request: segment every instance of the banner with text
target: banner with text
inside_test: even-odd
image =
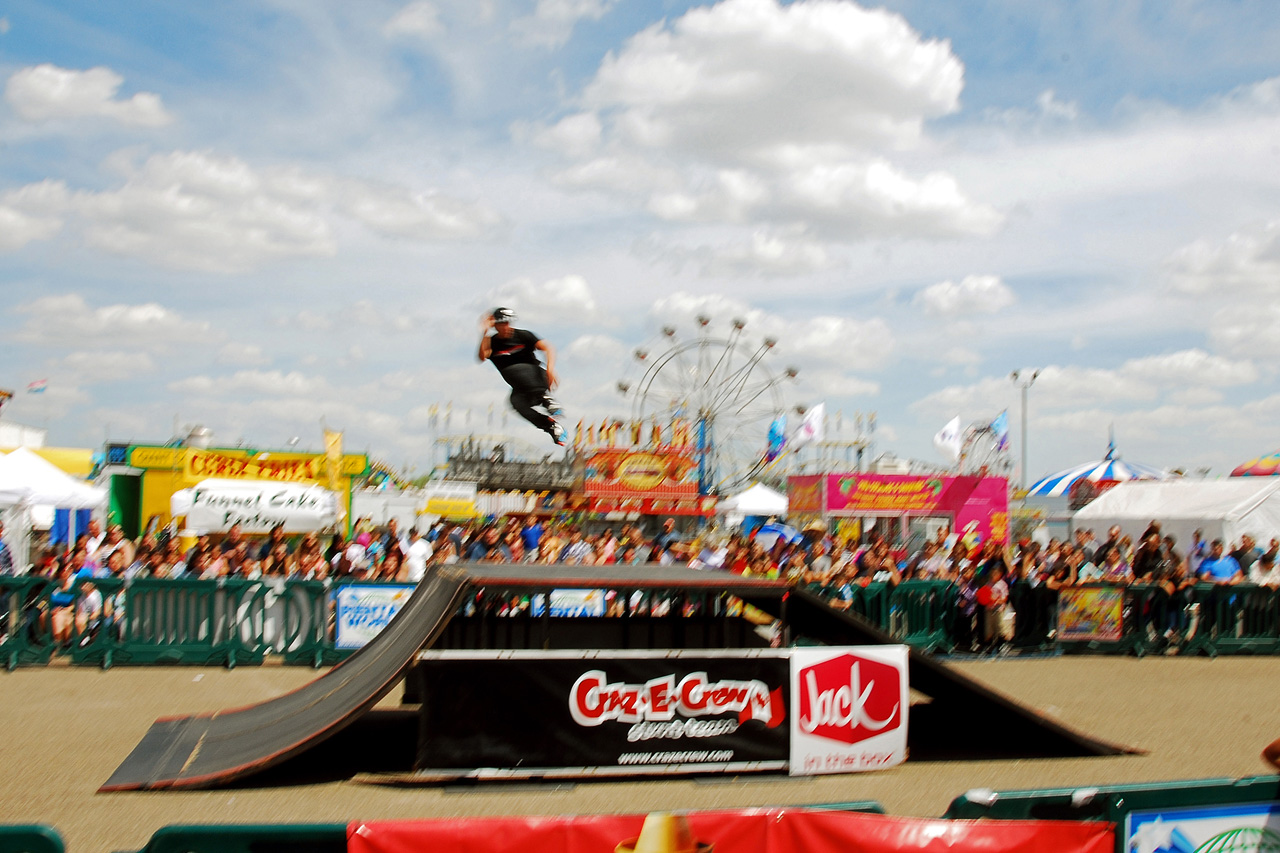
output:
[[[897,645],[784,650],[560,652],[426,652],[415,670],[420,696],[448,698],[424,706],[417,770],[462,770],[489,768],[531,775],[569,770],[587,775],[634,775],[788,769],[794,775],[856,772],[891,767],[905,760],[908,708],[907,649]]]
[[[496,654],[457,652],[424,652],[415,670],[420,695],[425,697],[417,766],[419,770],[494,768],[521,771],[568,768],[620,775],[754,769],[780,769],[786,765],[788,741],[786,703],[788,660],[786,651],[760,650],[728,653],[688,652],[507,652]]]
[[[351,584],[339,586],[333,594],[335,602],[335,647],[343,649],[354,649],[362,647],[373,639],[382,630],[409,599],[415,587],[411,585],[396,586]]]
[[[583,494],[589,498],[654,499],[673,501],[690,501],[698,498],[697,464],[690,449],[686,447],[666,447],[653,450],[634,450],[626,448],[598,448],[587,457],[583,484]]]

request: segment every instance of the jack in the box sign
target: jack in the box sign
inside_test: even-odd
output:
[[[831,649],[796,649],[792,658],[792,694],[794,713],[792,730],[791,773],[797,775],[862,771],[896,765],[905,759],[908,702],[907,651],[903,645]]]

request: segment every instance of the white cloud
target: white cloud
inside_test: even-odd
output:
[[[570,37],[576,24],[581,20],[600,20],[619,0],[538,0],[533,13],[512,22],[512,31],[533,45],[554,48],[564,44]]]
[[[938,171],[915,177],[888,159],[892,152],[921,145],[924,121],[958,110],[964,68],[944,41],[922,39],[899,15],[846,2],[806,0],[783,6],[772,0],[725,0],[717,5],[692,9],[673,22],[655,24],[606,57],[580,99],[586,108],[534,137],[539,143],[579,159],[559,177],[568,184],[641,193],[653,215],[672,220],[791,223],[805,221],[845,240],[883,233],[934,236],[990,233],[1002,220],[995,210],[968,200],[953,178]]]
[[[838,367],[847,373],[878,368],[885,364],[894,348],[894,337],[887,323],[880,317],[854,318],[826,315],[792,319],[751,307],[741,301],[718,294],[694,294],[679,292],[655,301],[650,315],[660,324],[670,324],[689,337],[690,325],[697,315],[705,315],[712,320],[711,330],[718,336],[728,335],[731,322],[741,320],[744,324],[744,334],[753,346],[767,339],[776,340],[775,358],[771,357],[775,370],[783,367],[782,361],[795,361],[802,370],[809,366]]]
[[[430,241],[478,239],[489,235],[504,222],[502,217],[486,205],[453,198],[435,192],[415,193],[406,188],[378,185],[370,182],[342,181],[339,188],[340,210],[382,235]]]
[[[18,249],[34,241],[48,239],[57,234],[63,227],[62,213],[67,207],[68,193],[64,184],[60,181],[46,180],[0,194],[0,251]]]
[[[757,276],[766,278],[798,276],[831,268],[837,264],[822,243],[808,236],[802,228],[756,228],[745,242],[689,247],[665,245],[655,240],[642,241],[635,249],[638,255],[654,262],[666,264],[679,271],[687,262],[695,264],[703,277],[728,277]]]
[[[256,169],[237,157],[208,152],[177,151],[148,157],[140,166],[128,163],[124,157],[113,157],[112,164],[126,172],[125,184],[114,190],[68,192],[60,182],[45,181],[5,193],[0,199],[0,216],[8,208],[18,229],[8,241],[11,248],[56,232],[60,221],[54,214],[80,217],[88,244],[112,254],[136,257],[164,266],[227,273],[245,272],[272,261],[292,257],[328,257],[338,253],[332,214],[346,215],[384,236],[434,242],[477,239],[493,233],[504,224],[501,216],[483,204],[452,198],[434,191],[418,192],[392,185],[306,173],[290,167]]]
[[[526,278],[515,279],[489,292],[485,309],[490,310],[498,305],[515,309],[521,325],[574,325],[590,323],[607,323],[611,321],[600,308],[593,290],[584,277],[572,274],[538,283]]]
[[[166,125],[172,121],[159,96],[152,93],[138,93],[125,100],[116,97],[124,78],[107,67],[97,67],[82,71],[60,68],[49,63],[21,69],[10,76],[5,87],[5,99],[19,117],[31,122],[92,117],[111,119],[127,125],[154,127]]]
[[[250,367],[263,366],[271,360],[265,355],[261,345],[230,341],[218,350],[217,361],[221,364]]]
[[[209,342],[217,338],[207,322],[190,321],[156,303],[131,305],[118,304],[92,308],[79,293],[42,297],[15,310],[28,317],[18,334],[20,341],[43,346],[84,346],[98,344],[127,344],[134,349],[165,347],[178,344],[195,345]]]
[[[1225,295],[1232,291],[1256,292],[1265,291],[1280,295],[1280,220],[1274,220],[1253,228],[1235,233],[1220,241],[1198,240],[1178,250],[1167,262],[1166,268],[1175,289],[1190,294]]]
[[[152,357],[144,352],[102,351],[74,351],[60,360],[59,364],[62,369],[71,373],[78,384],[132,379],[156,371],[156,365]]]
[[[440,21],[440,12],[436,5],[428,0],[415,0],[402,8],[388,21],[383,30],[389,36],[403,35],[429,39],[435,38],[443,33],[444,29]]]
[[[1177,396],[1183,398],[1196,388],[1214,392],[1222,388],[1250,385],[1258,380],[1259,372],[1250,361],[1233,361],[1194,349],[1132,359],[1114,368],[1051,365],[1042,369],[1029,393],[1039,417],[1046,417],[1045,413],[1066,411],[1082,413],[1104,406],[1126,411]],[[1007,377],[986,377],[971,385],[953,385],[928,395],[911,406],[913,410],[936,415],[948,412],[1005,408],[1013,397],[1015,387]]]
[[[326,378],[306,375],[296,371],[285,372],[274,371],[242,370],[228,376],[195,375],[169,383],[169,389],[176,392],[192,394],[224,396],[243,395],[267,395],[278,398],[329,400],[334,390]]]
[[[1016,300],[1012,290],[996,275],[968,275],[958,283],[948,280],[930,286],[917,293],[913,302],[923,307],[927,314],[951,316],[985,313],[995,313],[1013,304]]]

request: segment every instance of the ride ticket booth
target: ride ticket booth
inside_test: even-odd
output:
[[[993,539],[1007,543],[1009,535],[1008,481],[1004,478],[985,476],[894,475],[853,472],[832,474],[793,476],[788,478],[789,515],[812,515],[861,535],[872,529],[879,530],[894,547],[915,550],[945,522],[961,540],[972,546]]]

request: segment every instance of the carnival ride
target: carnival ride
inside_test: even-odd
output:
[[[696,317],[696,338],[680,340],[675,326],[662,327],[661,351],[653,352],[647,347],[636,348],[634,358],[642,373],[637,381],[619,380],[617,389],[631,400],[633,422],[658,424],[667,427],[682,421],[692,426],[700,494],[725,494],[747,485],[768,463],[764,455],[770,426],[789,411],[781,386],[797,377],[797,367],[774,368],[769,362],[778,340],[768,336],[757,342],[745,334],[746,320],[734,318],[726,335],[713,332],[711,317],[702,313]]]

